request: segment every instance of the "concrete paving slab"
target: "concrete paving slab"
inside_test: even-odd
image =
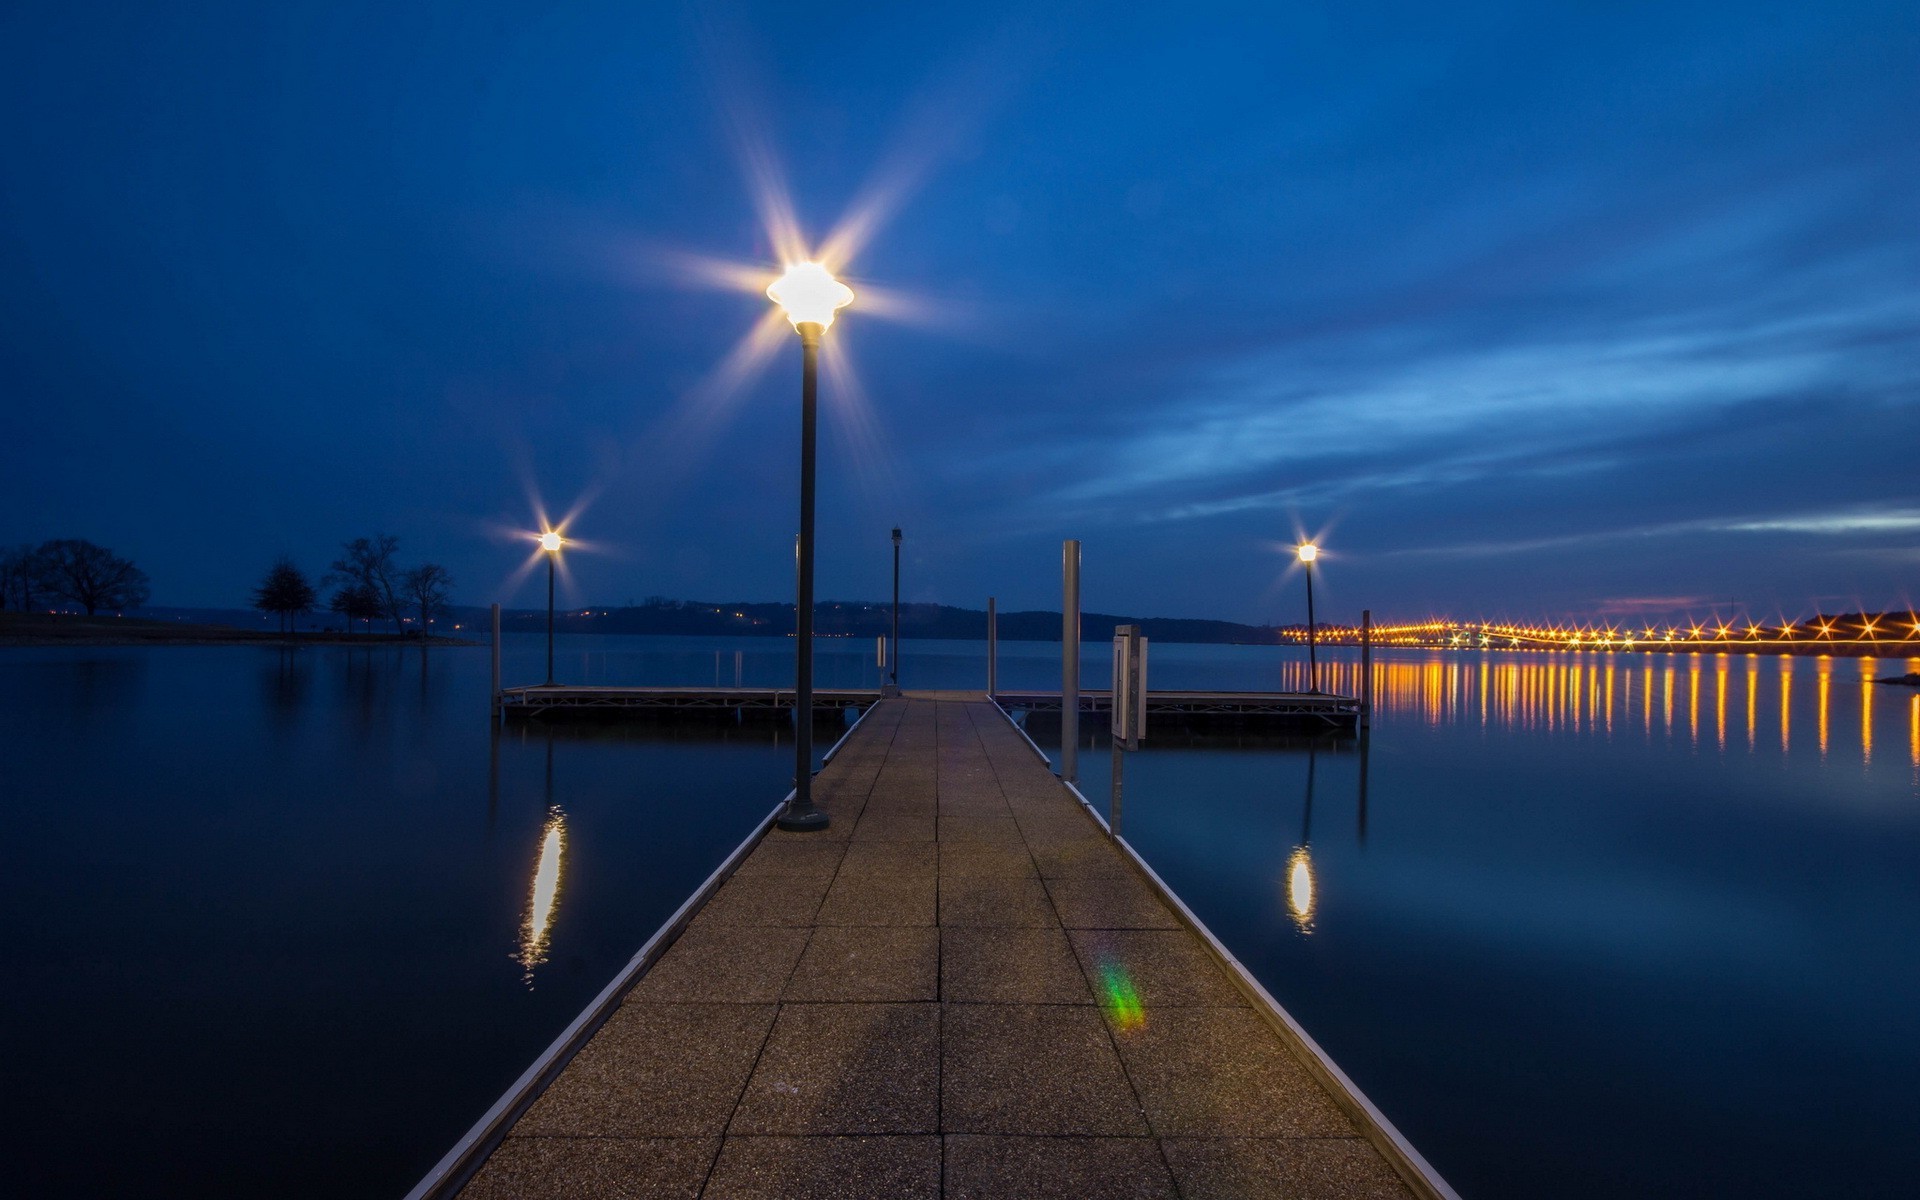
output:
[[[1115,1033],[1115,1043],[1156,1133],[1164,1137],[1339,1137],[1355,1135],[1355,1127],[1252,1009],[1165,1007],[1145,1012],[1145,1021]]]
[[[933,1136],[872,1136],[868,1137],[731,1137],[726,1140],[703,1195],[703,1200],[845,1200],[851,1196],[890,1200],[929,1200],[940,1195],[941,1139]]]
[[[1057,928],[946,927],[941,930],[940,999],[950,1003],[1045,1004],[1093,1004],[1094,996],[1063,931]]]
[[[939,921],[944,926],[1057,927],[1061,923],[1038,878],[1011,878],[942,872],[939,882]]]
[[[936,1001],[940,966],[940,931],[930,927],[849,927],[817,927],[782,997],[791,1002],[891,1002]]]
[[[984,1005],[946,1005],[942,1043],[942,1124],[949,1133],[1139,1136],[1149,1129],[1095,1009],[1086,1006]]]
[[[778,1001],[811,935],[808,929],[718,925],[696,920],[627,995],[627,1004],[659,1002],[766,1003]]]
[[[983,876],[1014,879],[1038,877],[1034,859],[1023,844],[1006,844],[986,842],[952,843],[943,841],[940,845],[938,868],[942,874]]]
[[[930,926],[936,923],[937,884],[934,876],[850,875],[844,872],[836,878],[817,917],[819,925],[857,925]]]
[[[807,927],[814,924],[814,917],[828,891],[829,876],[743,876],[737,874],[726,881],[701,910],[700,921],[709,925],[786,925],[790,927]]]
[[[839,841],[764,841],[739,867],[736,877],[782,877],[797,876],[809,878],[823,877],[829,881],[838,868],[846,850],[846,843]]]
[[[1412,1200],[1412,1194],[1375,1149],[1361,1138],[1321,1139],[1164,1139],[1163,1148],[1185,1200]]]
[[[973,843],[1010,845],[1024,849],[1026,844],[1019,827],[1010,815],[1005,817],[943,816],[940,821],[939,838],[943,844],[962,844]]]
[[[928,1004],[784,1004],[728,1130],[732,1134],[893,1134],[938,1132],[941,1009]]]
[[[871,807],[862,816],[854,834],[855,840],[870,841],[888,841],[933,842],[936,837],[936,814],[930,807],[922,811],[889,811]]]
[[[720,1147],[720,1139],[515,1137],[507,1139],[461,1193],[463,1200],[695,1200]]]
[[[1214,959],[1186,929],[1172,930],[1073,930],[1069,935],[1075,952],[1092,986],[1099,991],[1109,979],[1120,979],[1148,1015],[1165,1006],[1245,1007],[1246,999],[1218,967]]]
[[[1148,928],[1183,929],[1173,914],[1135,874],[1123,874],[1091,874],[1047,880],[1046,887],[1063,925],[1072,928]]]
[[[896,875],[911,878],[934,878],[939,860],[938,846],[930,842],[857,841],[850,845],[840,867],[841,876]]]
[[[1082,1200],[1095,1197],[1105,1200],[1177,1200],[1179,1195],[1155,1140],[1148,1138],[1044,1137],[1001,1137],[974,1135],[949,1135],[946,1140],[945,1196],[959,1200]]]
[[[715,1136],[724,1131],[771,1027],[776,1011],[773,1005],[713,1004],[627,1004],[622,1006],[518,1122],[513,1131],[516,1136],[621,1137]]]
[[[1041,876],[1048,879],[1071,879],[1094,875],[1134,875],[1134,871],[1114,850],[1113,846],[1104,836],[1086,834],[1069,838],[1029,842],[1031,856]]]

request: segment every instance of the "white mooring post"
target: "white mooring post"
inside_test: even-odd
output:
[[[1123,752],[1137,749],[1145,734],[1147,657],[1148,640],[1140,635],[1138,626],[1116,626],[1113,640],[1110,714],[1111,776],[1109,831],[1111,836],[1121,837],[1124,759]]]
[[[1081,543],[1074,538],[1063,542],[1063,627],[1061,725],[1061,778],[1068,782],[1077,782],[1077,756],[1080,655],[1080,589]]]
[[[501,714],[501,693],[502,685],[501,662],[501,606],[498,602],[491,604],[491,710],[494,717],[498,718]]]
[[[990,698],[997,694],[997,624],[996,601],[995,597],[989,597],[987,604],[987,693]]]

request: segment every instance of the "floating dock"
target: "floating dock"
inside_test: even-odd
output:
[[[459,1195],[474,1200],[594,1195],[735,1197],[1160,1196],[1454,1198],[1453,1192],[1284,1011],[1045,760],[999,708],[978,693],[969,698],[909,697],[879,701],[830,754],[813,792],[833,823],[822,833],[783,833],[767,818],[544,1055],[414,1190],[413,1200]]]
[[[790,712],[795,706],[795,690],[742,687],[705,687],[683,688],[551,685],[504,687],[495,692],[495,715],[507,719],[573,715],[657,714],[770,715]],[[865,709],[882,698],[878,690],[842,689],[816,689],[812,697],[817,720],[822,709],[838,717],[845,709]]]
[[[1192,727],[1228,724],[1266,724],[1319,722],[1342,728],[1357,727],[1366,708],[1360,698],[1321,692],[1272,692],[1148,691],[1145,701],[1148,718],[1161,717],[1164,722]],[[1003,709],[1033,713],[1059,713],[1063,705],[1060,691],[1014,691],[1000,690],[992,697]],[[1112,709],[1110,690],[1082,690],[1078,696],[1078,712],[1085,714],[1106,714]]]
[[[508,720],[576,716],[633,717],[718,716],[739,719],[789,714],[794,706],[794,690],[744,687],[654,687],[534,685],[502,688],[495,693],[495,716]],[[1158,725],[1190,729],[1318,724],[1350,729],[1358,724],[1365,707],[1360,699],[1328,693],[1160,691],[1147,694],[1147,714]],[[864,710],[881,700],[882,692],[869,689],[816,689],[813,695],[816,720],[841,717],[845,710]],[[1061,712],[1061,697],[1058,691],[1001,691],[993,697],[1006,710],[1041,714]],[[1105,714],[1111,707],[1111,693],[1098,689],[1079,693],[1078,710],[1086,714]]]

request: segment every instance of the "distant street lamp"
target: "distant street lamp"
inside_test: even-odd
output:
[[[812,708],[815,457],[817,410],[817,358],[820,339],[834,319],[835,311],[851,303],[855,295],[820,263],[804,262],[791,265],[783,276],[767,288],[768,297],[781,307],[799,335],[803,349],[800,522],[797,556],[796,653],[796,761],[793,797],[776,823],[784,830],[811,831],[827,828],[829,816],[814,806],[811,796],[812,756]]]
[[[1313,576],[1313,564],[1317,558],[1318,546],[1309,542],[1298,546],[1296,551],[1298,559],[1303,565],[1306,573],[1310,672],[1310,692],[1319,693],[1317,669],[1316,644],[1316,629],[1314,617],[1312,580]]]
[[[546,686],[555,686],[554,661],[555,588],[555,571],[558,555],[566,540],[556,531],[548,530],[539,537],[539,546],[546,553],[548,568],[547,641],[547,671]]]
[[[900,554],[903,537],[900,527],[894,527],[891,534],[893,549],[893,598],[892,621],[892,645],[890,663],[890,684],[892,693],[898,695],[899,615],[900,568]]]

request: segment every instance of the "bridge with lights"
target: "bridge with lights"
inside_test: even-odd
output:
[[[1321,645],[1360,645],[1369,634],[1373,646],[1439,649],[1736,652],[1760,651],[1814,653],[1830,650],[1849,654],[1877,648],[1894,655],[1920,652],[1920,616],[1905,612],[1811,617],[1767,623],[1719,618],[1646,624],[1595,621],[1530,624],[1433,618],[1420,622],[1374,625],[1368,630],[1341,624],[1320,625],[1312,634]],[[1309,636],[1306,629],[1282,630],[1282,643],[1305,645]]]

